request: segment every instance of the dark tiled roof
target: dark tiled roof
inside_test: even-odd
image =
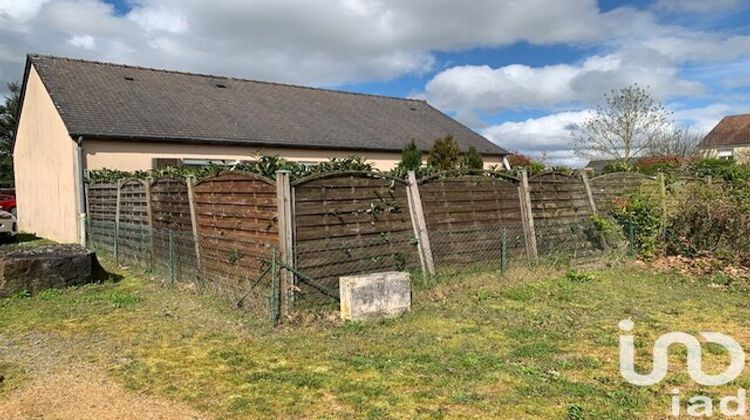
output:
[[[144,68],[30,54],[29,59],[40,75],[71,135],[121,138],[230,143],[264,146],[282,146],[399,151],[412,137],[423,151],[429,149],[436,138],[452,134],[464,151],[473,144],[481,153],[501,155],[508,152],[422,101],[361,94],[272,83]]]
[[[728,116],[722,119],[704,138],[699,145],[699,148],[704,149],[718,148],[723,146],[750,145],[750,114],[742,114],[744,115]]]

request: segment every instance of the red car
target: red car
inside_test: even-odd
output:
[[[0,210],[4,210],[11,213],[14,216],[16,216],[16,200],[14,196],[8,195],[0,195]]]

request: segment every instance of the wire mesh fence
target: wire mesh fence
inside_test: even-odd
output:
[[[450,278],[475,272],[494,272],[502,274],[512,267],[542,261],[558,262],[600,257],[614,249],[626,249],[627,245],[599,231],[590,219],[581,219],[573,222],[545,221],[535,225],[537,257],[532,259],[528,246],[528,233],[522,223],[505,223],[499,226],[468,227],[429,232],[430,254],[435,271],[432,276],[422,270],[423,263],[418,240],[414,234],[402,232],[370,237],[301,242],[296,245],[294,265],[288,266],[281,263],[275,246],[249,239],[226,238],[219,235],[202,235],[197,242],[192,231],[176,230],[153,230],[145,225],[118,224],[107,221],[88,220],[89,246],[120,264],[140,267],[169,285],[191,284],[202,290],[213,292],[234,302],[237,306],[274,321],[279,320],[280,274],[283,269],[291,273],[293,302],[300,307],[308,307],[338,301],[338,279],[343,276],[388,271],[409,271],[417,279]]]
[[[232,301],[235,305],[264,318],[278,321],[278,269],[273,269],[276,263],[277,249],[269,246],[260,247],[256,244],[248,241],[228,241],[218,237],[202,237],[197,247],[193,232],[173,230],[153,230],[144,225],[117,224],[112,222],[88,220],[88,231],[97,233],[87,237],[87,245],[97,253],[113,260],[116,264],[137,267],[160,279],[166,285],[190,284],[203,291],[209,291]]]

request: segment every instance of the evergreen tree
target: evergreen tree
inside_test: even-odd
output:
[[[478,169],[480,170],[484,168],[484,164],[483,159],[481,155],[474,146],[470,146],[467,152],[463,158],[463,167],[467,169]]]
[[[399,164],[399,168],[403,170],[417,170],[421,167],[422,163],[422,152],[417,147],[414,140],[412,140],[403,148],[401,160]]]
[[[0,187],[8,187],[13,185],[14,181],[12,162],[12,143],[16,126],[16,120],[18,112],[20,97],[20,85],[17,83],[8,83],[7,86],[9,93],[5,98],[5,103],[0,106]]]
[[[461,160],[461,153],[457,143],[451,135],[436,139],[432,147],[428,160],[428,166],[441,171],[455,169],[459,167]]]

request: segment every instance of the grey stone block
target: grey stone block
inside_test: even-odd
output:
[[[95,254],[91,251],[77,245],[51,245],[42,247],[26,249],[13,247],[0,250],[0,297],[7,297],[19,292],[24,291],[35,294],[46,289],[55,288],[62,288],[97,281],[106,278],[106,274],[99,264]]]
[[[339,282],[341,305],[341,319],[357,321],[380,318],[392,318],[397,317],[410,310],[411,302],[411,290],[409,273],[401,272],[384,272],[362,275],[341,277]]]

